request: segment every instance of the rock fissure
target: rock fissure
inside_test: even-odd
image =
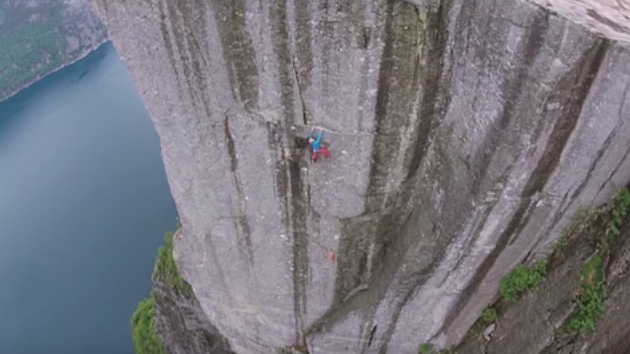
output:
[[[238,160],[234,144],[234,139],[230,130],[229,118],[227,115],[224,122],[227,150],[229,155],[230,165],[230,172],[232,176],[234,184],[236,188],[237,199],[235,203],[237,207],[237,216],[233,218],[239,239],[238,241],[239,249],[244,249],[246,253],[249,264],[253,266],[254,258],[251,236],[251,229],[247,213],[246,200],[242,185],[241,179],[239,176]]]

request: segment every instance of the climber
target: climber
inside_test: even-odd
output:
[[[330,158],[330,153],[326,147],[321,146],[323,130],[320,129],[316,138],[313,130],[307,135],[308,142],[311,146],[312,150],[312,158],[313,162],[317,162],[318,155],[323,154],[325,158]]]
[[[328,255],[329,260],[332,262],[336,261],[335,260],[335,254],[333,250],[329,250]]]

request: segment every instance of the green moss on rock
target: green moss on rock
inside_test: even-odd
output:
[[[133,315],[131,320],[132,334],[136,351],[136,354],[167,354],[161,343],[157,335],[155,328],[154,292],[152,291],[150,296],[139,303],[137,308]],[[180,275],[173,257],[173,238],[176,232],[169,232],[165,234],[165,245],[158,248],[158,253],[152,277],[154,283],[158,282],[162,285],[172,287],[176,293],[188,298],[194,296],[190,286]]]
[[[137,308],[132,317],[131,325],[136,354],[166,354],[166,352],[156,333],[154,319],[155,315],[153,294],[148,298],[144,299],[139,303]]]
[[[165,233],[165,246],[161,246],[158,250],[158,254],[152,278],[153,282],[159,282],[172,287],[180,294],[188,297],[194,295],[191,287],[180,275],[175,261],[173,257],[173,238],[175,234],[174,232]]]

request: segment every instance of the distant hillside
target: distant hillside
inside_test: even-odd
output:
[[[106,29],[94,14],[88,0],[0,0],[0,101],[47,74],[82,57],[107,39]]]

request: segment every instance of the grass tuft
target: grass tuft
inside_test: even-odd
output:
[[[482,313],[480,317],[480,322],[483,327],[485,327],[493,323],[497,320],[497,313],[495,309],[491,307],[490,308],[486,308]]]
[[[180,294],[186,296],[192,295],[193,293],[191,286],[182,278],[179,272],[175,261],[173,257],[173,242],[174,232],[168,232],[164,237],[166,245],[159,247],[158,254],[152,278],[154,282],[161,282],[172,287]]]
[[[428,343],[424,343],[419,346],[418,351],[419,354],[430,354],[434,353],[434,349],[432,345]]]
[[[523,265],[519,265],[513,269],[510,273],[503,278],[500,283],[500,292],[502,297],[505,302],[511,302],[516,300],[522,293],[535,288],[540,284],[546,275],[547,261],[545,260],[541,260],[532,267],[527,267]]]

